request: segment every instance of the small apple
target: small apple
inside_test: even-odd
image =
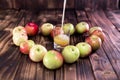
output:
[[[63,57],[66,63],[73,63],[78,60],[79,56],[80,58],[80,53],[78,48],[76,46],[71,45],[64,47],[64,48],[62,52]]]
[[[88,43],[84,42],[81,42],[79,43],[75,46],[79,49],[80,55],[80,57],[84,58],[82,57],[87,57],[92,51],[92,49],[90,45]]]
[[[60,52],[53,50],[49,50],[51,51],[48,51],[45,55],[43,59],[43,63],[45,67],[52,70],[60,68],[63,64],[63,58],[61,54],[62,53],[58,53]]]
[[[49,23],[44,23],[41,27],[41,31],[44,36],[48,36],[51,32],[54,27],[53,24]]]
[[[30,50],[29,56],[32,61],[34,62],[38,62],[42,61],[44,56],[47,52],[47,50],[44,46],[37,44],[33,46]]]
[[[17,33],[27,33],[24,27],[22,26],[18,26],[14,28],[12,32],[13,35]]]
[[[76,27],[76,31],[81,34],[85,33],[85,32],[89,31],[89,26],[87,22],[81,22],[77,24]]]
[[[29,54],[30,49],[35,45],[35,44],[33,40],[28,40],[26,41],[21,43],[20,46],[20,51],[24,54]]]
[[[12,38],[13,42],[16,46],[20,46],[21,43],[28,40],[28,38],[27,34],[23,33],[15,33]]]
[[[63,34],[64,33],[61,27],[55,27],[51,32],[51,36],[52,38],[57,35],[59,34]]]
[[[92,35],[88,37],[85,39],[85,43],[86,42],[91,45],[93,51],[95,51],[100,48],[100,47],[102,43],[101,39],[97,36],[96,35]]]
[[[102,28],[97,26],[93,26],[95,27],[91,27],[89,31],[90,36],[95,30],[99,30],[102,31]]]
[[[39,29],[38,30],[38,25],[32,22],[27,24],[26,24],[25,28],[27,32],[27,33],[29,36],[33,36],[37,34]]]
[[[65,34],[70,34],[70,35],[74,34],[75,30],[74,25],[70,23],[65,23],[67,24],[64,24],[62,28]]]
[[[102,42],[104,41],[105,37],[105,36],[104,32],[103,32],[99,30],[94,30],[91,34],[91,35],[95,35],[101,38]]]

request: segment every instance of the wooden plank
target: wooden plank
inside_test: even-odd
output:
[[[112,28],[113,26],[107,19],[105,15],[100,13],[102,12],[100,10],[99,13],[97,12],[92,13],[94,12],[87,12],[88,17],[90,18],[92,22],[96,23],[97,25],[102,27],[104,32],[105,32],[106,36],[105,41],[102,45],[102,48],[99,48],[101,49],[97,51],[97,56],[95,55],[94,54],[91,58],[91,61],[93,68],[96,79],[100,79],[98,77],[102,76],[101,77],[101,78],[109,80],[117,80],[119,79],[118,75],[119,73],[116,74],[116,70],[118,70],[118,68],[114,69],[116,68],[114,66],[118,65],[112,61],[116,60],[118,55],[119,55],[118,52],[119,51],[114,50],[115,48],[113,50],[113,47],[115,47],[114,42],[112,45],[111,42],[112,44],[111,39],[113,39],[109,37],[112,36],[110,37],[114,36],[112,32],[110,32],[116,30]],[[97,64],[97,65],[93,63],[93,57],[96,56],[97,60],[100,60],[98,61],[102,64]],[[100,65],[101,65],[100,68],[102,72],[101,73],[99,72],[100,71],[96,72],[96,68]],[[112,67],[107,67],[110,66]],[[99,70],[99,68],[97,69]]]
[[[115,27],[115,29],[116,27],[119,32],[120,30],[120,22],[119,24],[120,20],[119,17],[120,19],[120,11],[118,10],[114,10],[116,11],[105,11],[106,16],[109,18],[113,25],[114,23]]]

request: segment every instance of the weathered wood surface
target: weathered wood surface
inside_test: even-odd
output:
[[[67,64],[65,63],[60,69],[54,70],[52,71],[45,68],[41,62],[39,63],[35,63],[31,61],[27,55],[23,55],[19,50],[19,48],[15,46],[12,42],[12,37],[11,30],[18,25],[23,25],[23,26],[27,23],[32,21],[36,23],[40,26],[39,27],[45,22],[49,22],[55,25],[61,24],[62,13],[63,12],[58,10],[48,11],[40,11],[39,13],[35,14],[31,12],[22,10],[18,11],[12,10],[3,10],[5,11],[0,11],[0,80],[119,80],[120,78],[120,57],[119,59],[120,53],[120,43],[119,20],[120,12],[119,10],[113,11],[101,11],[103,10],[93,12],[91,11],[77,11],[73,10],[73,11],[70,10],[66,11],[65,19],[65,23],[70,22],[76,25],[78,22],[85,21],[89,23],[90,27],[95,26],[100,26],[103,30],[104,31],[106,36],[105,41],[100,49],[93,53],[88,57],[84,59],[80,59],[76,62],[72,64]],[[45,37],[40,34],[42,33],[40,33],[34,37],[30,37],[30,39],[34,40],[36,44],[41,44],[47,48],[49,50],[53,49],[53,40],[49,37]],[[78,35],[76,32],[71,38],[70,44],[75,45],[79,42],[85,41],[84,40],[86,36],[84,35]]]
[[[21,0],[23,1],[19,0],[0,0],[0,8],[5,9],[9,8],[16,9],[24,9],[36,11],[42,9],[59,9],[63,7],[63,1],[65,0]],[[92,10],[105,9],[105,10],[108,9],[118,9],[119,5],[119,0],[67,0],[67,8],[71,8],[82,9]]]

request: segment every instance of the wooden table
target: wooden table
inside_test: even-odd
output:
[[[23,26],[27,23],[32,21],[33,22],[38,23],[36,24],[41,25],[45,22],[49,22],[55,25],[59,24],[61,23],[62,11],[60,10],[41,11],[38,13],[33,13],[29,11],[19,10],[21,11],[11,10],[2,10],[4,11],[0,11],[0,80],[120,80],[120,10],[109,11],[105,11],[101,10],[92,12],[93,11],[86,11],[68,10],[66,11],[65,22],[65,23],[70,22],[76,25],[78,22],[85,21],[89,23],[90,27],[95,26],[100,26],[103,30],[106,36],[105,40],[100,49],[93,53],[88,57],[83,59],[79,58],[78,61],[72,64],[68,64],[64,63],[64,64],[60,69],[54,70],[49,70],[44,67],[42,63],[43,62],[37,63],[32,62],[29,58],[28,55],[24,55],[20,53],[19,48],[14,45],[12,41],[12,37],[11,30],[15,27],[19,25],[23,25]],[[35,41],[35,43],[40,44],[44,46],[49,50],[53,49],[53,42],[52,38],[48,37],[44,37],[40,32],[39,34],[33,37],[29,37],[29,39],[31,39]],[[85,37],[84,35],[80,35],[76,33],[76,34],[72,35],[71,37],[70,44],[75,45],[79,42],[80,42],[84,41]]]

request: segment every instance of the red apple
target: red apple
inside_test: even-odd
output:
[[[29,54],[30,49],[35,45],[35,44],[33,40],[28,40],[26,41],[21,43],[20,46],[20,51],[24,54]]]
[[[60,52],[53,50],[49,50],[51,51],[48,51],[45,55],[43,59],[43,63],[46,68],[51,69],[51,70],[60,68],[63,64],[63,58],[61,54],[62,53],[58,53]]]
[[[75,46],[79,49],[80,55],[80,57],[84,58],[82,57],[87,57],[92,51],[92,49],[90,45],[88,43],[84,42],[81,42],[79,43]]]
[[[29,56],[32,61],[34,62],[38,62],[42,61],[44,56],[47,52],[47,50],[44,46],[37,44],[33,46],[30,50]]]
[[[81,34],[85,33],[85,32],[89,31],[89,26],[87,22],[81,22],[77,24],[76,27],[76,31]]]
[[[48,36],[51,32],[54,27],[51,23],[44,23],[41,27],[41,31],[44,36]]]
[[[53,37],[59,34],[62,34],[63,32],[62,28],[60,27],[55,27],[51,32],[51,36]]]
[[[95,51],[100,48],[100,47],[102,43],[101,39],[97,36],[96,35],[92,35],[88,37],[85,39],[85,43],[86,42],[91,45],[93,51]]]
[[[26,24],[25,28],[27,32],[27,33],[29,36],[33,36],[37,34],[39,29],[38,30],[38,25],[32,22],[27,24]]]
[[[90,36],[95,30],[99,30],[102,31],[102,28],[97,26],[93,26],[95,27],[91,27],[89,31]]]
[[[102,42],[104,41],[105,37],[105,36],[104,32],[103,32],[99,30],[94,30],[91,34],[91,35],[95,35],[101,38]]]

